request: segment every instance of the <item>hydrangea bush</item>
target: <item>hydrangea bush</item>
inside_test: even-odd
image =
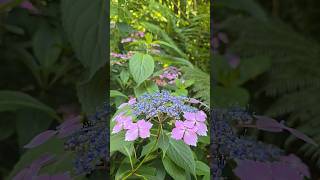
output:
[[[239,135],[239,128],[255,128],[266,131],[275,132],[280,132],[284,130],[287,130],[298,138],[316,146],[318,145],[313,140],[301,133],[280,123],[273,119],[267,117],[254,115],[243,108],[228,108],[223,109],[213,109],[211,113],[211,122],[210,126],[211,130],[211,148],[210,148],[212,157],[211,162],[211,175],[212,179],[222,179],[230,177],[230,173],[226,173],[226,169],[232,169],[235,175],[241,179],[252,180],[261,178],[261,174],[266,179],[274,179],[278,180],[287,179],[292,179],[303,180],[305,177],[310,179],[310,173],[307,166],[296,156],[292,154],[287,155],[285,151],[273,145],[263,143],[249,136]]]
[[[132,17],[119,13],[112,17],[111,35],[116,38],[112,43],[110,50],[111,62],[111,98],[112,116],[110,124],[110,169],[111,179],[128,179],[132,178],[147,179],[210,179],[210,172],[208,162],[209,127],[209,107],[198,95],[195,99],[195,93],[192,89],[195,82],[193,78],[185,76],[184,68],[199,69],[191,62],[197,57],[199,61],[209,61],[201,58],[209,56],[209,48],[205,52],[187,53],[193,48],[185,48],[180,38],[175,38],[175,34],[165,30],[164,26],[173,25],[181,29],[189,24],[187,19],[183,24],[183,20],[168,23],[167,21],[175,21],[175,16],[166,5],[152,1],[143,16],[148,17],[145,22],[135,21]],[[164,12],[156,17],[149,15],[159,10]],[[123,9],[130,7],[130,3],[124,3]],[[201,38],[193,38],[194,42]],[[143,13],[139,11],[135,14]]]

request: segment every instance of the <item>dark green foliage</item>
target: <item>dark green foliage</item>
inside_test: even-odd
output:
[[[258,57],[262,54],[271,61],[271,69],[262,77],[258,79],[263,81],[257,83],[261,87],[259,91],[253,93],[262,99],[263,95],[270,97],[270,103],[262,105],[262,107],[268,107],[265,113],[275,117],[280,117],[284,119],[287,124],[302,131],[319,143],[320,135],[319,129],[320,125],[320,106],[317,105],[320,98],[320,75],[319,71],[320,63],[320,46],[318,42],[298,32],[288,25],[279,19],[269,17],[266,21],[252,14],[252,10],[241,9],[243,14],[236,16],[229,16],[219,23],[220,31],[227,32],[232,41],[229,47],[229,51],[236,53],[242,57]],[[304,144],[290,135],[286,140],[281,143],[288,151],[293,151],[306,158],[305,160],[319,168],[320,166],[320,148],[309,144]],[[258,98],[253,101],[259,101]]]

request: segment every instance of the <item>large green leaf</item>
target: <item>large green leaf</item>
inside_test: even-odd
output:
[[[125,139],[124,132],[119,132],[121,133],[113,134],[111,135],[110,140],[110,154],[112,155],[114,152],[118,151],[123,153],[124,154],[128,156],[128,154],[125,149],[126,147],[128,151],[129,150],[130,155],[133,149],[133,143],[130,141],[125,141]]]
[[[0,112],[3,111],[14,111],[20,109],[28,108],[35,109],[45,112],[51,116],[57,119],[59,119],[59,118],[54,110],[48,106],[42,103],[36,99],[31,96],[27,94],[15,91],[9,91],[3,90],[5,91],[0,91]]]
[[[209,174],[210,176],[210,167],[206,164],[201,161],[196,161],[196,174],[199,175],[207,175]]]
[[[52,121],[52,118],[45,113],[41,111],[32,109],[22,109],[17,111],[16,122],[16,129],[18,137],[18,142],[20,147],[22,147],[25,145],[33,138],[38,134],[48,129]]]
[[[195,175],[196,164],[194,159],[192,151],[188,145],[187,145],[182,141],[178,141],[171,138],[169,140],[169,146],[167,150],[167,156],[179,166],[189,172]]]
[[[134,88],[134,92],[136,97],[138,97],[147,92],[150,93],[154,93],[158,91],[159,91],[159,89],[155,82],[151,81],[145,81],[145,82],[141,84],[137,87]]]
[[[123,97],[127,99],[129,98],[124,94],[119,91],[115,90],[110,90],[110,97],[120,97],[118,96]]]
[[[129,66],[130,72],[133,77],[133,78],[138,85],[139,85],[149,77],[151,76],[154,70],[154,62],[153,58],[149,55],[148,54],[136,53],[129,61]]]
[[[9,137],[14,134],[15,130],[15,119],[14,117],[3,114],[2,115],[2,119],[0,121],[0,141],[1,141]]]
[[[67,34],[69,40],[78,58],[83,65],[88,69],[89,73],[89,77],[92,77],[96,71],[106,64],[106,59],[108,56],[107,52],[109,40],[107,39],[108,35],[108,25],[106,17],[107,17],[107,9],[105,8],[107,1],[103,0],[96,0],[88,2],[87,0],[65,0],[61,2],[62,21],[64,28]]]
[[[96,112],[97,108],[101,108],[103,104],[106,100],[108,94],[107,89],[107,73],[106,68],[101,68],[95,75],[87,82],[83,84],[78,84],[77,89],[77,94],[80,102],[82,106],[83,111],[89,114]]]
[[[42,66],[46,68],[50,68],[58,59],[61,52],[61,48],[62,40],[58,30],[48,26],[47,24],[43,24],[38,30],[35,34],[33,38],[33,50],[37,58],[41,65]]]
[[[245,59],[241,59],[240,66],[240,76],[238,81],[237,82],[238,85],[240,85],[250,80],[255,78],[259,75],[263,73],[269,69],[271,65],[271,63],[270,59],[267,58],[262,56],[260,57],[261,56],[252,58]]]
[[[213,88],[212,96],[213,104],[218,107],[227,107],[231,105],[233,105],[246,106],[249,100],[250,96],[249,92],[245,89],[240,87],[225,87],[217,86]]]
[[[166,157],[162,159],[163,164],[166,171],[174,180],[182,180],[186,179],[186,175],[185,170],[176,165],[169,157]]]
[[[7,179],[10,180],[21,170],[32,163],[35,160],[41,155],[47,153],[49,153],[56,156],[58,158],[62,156],[65,152],[63,146],[63,141],[60,139],[52,139],[50,140],[44,144],[35,148],[29,150],[21,156],[18,162],[10,174]],[[65,171],[69,170],[69,171],[73,170],[71,166],[67,167],[66,167]],[[62,166],[64,166],[64,164],[59,164]]]

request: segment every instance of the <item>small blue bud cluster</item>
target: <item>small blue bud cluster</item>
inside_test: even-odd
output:
[[[247,115],[243,112],[239,113],[229,112],[226,108],[221,110],[213,110],[211,117],[211,136],[212,144],[211,142],[212,162],[212,172],[213,178],[221,177],[222,171],[225,165],[227,160],[234,159],[239,159],[243,160],[245,159],[265,162],[277,160],[284,152],[280,149],[274,146],[265,144],[264,143],[247,138],[243,137],[239,138],[233,130],[229,122],[233,120],[233,118],[242,122],[246,122],[243,118],[250,115]]]
[[[235,106],[233,107],[228,108],[227,113],[226,111],[227,118],[233,121],[237,121],[237,123],[242,124],[248,124],[252,122],[253,120],[253,116],[247,109],[242,107]]]
[[[75,167],[75,174],[87,174],[94,170],[97,166],[105,163],[109,161],[109,148],[108,150],[109,142],[109,129],[107,126],[107,117],[109,112],[109,108],[105,107],[103,111],[97,113],[91,116],[89,116],[87,121],[83,123],[83,127],[78,131],[70,136],[68,138],[65,143],[65,150],[72,151],[76,153],[75,162],[74,161]]]
[[[132,105],[133,113],[138,116],[139,115],[143,115],[147,118],[156,117],[157,115],[162,113],[176,119],[180,119],[180,116],[182,112],[195,112],[198,110],[197,109],[187,104],[188,100],[190,99],[184,96],[174,96],[170,94],[170,92],[163,90],[164,91],[153,93],[146,93],[141,96],[137,98],[137,102]]]

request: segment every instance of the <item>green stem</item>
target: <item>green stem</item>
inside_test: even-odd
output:
[[[155,142],[150,150],[147,154],[138,165],[136,168],[131,171],[128,175],[123,178],[123,180],[125,180],[134,174],[135,174],[135,173],[143,164],[147,159],[152,152],[154,148],[155,148],[158,143],[159,137],[160,139],[160,134],[162,129],[162,125],[160,120],[159,118],[159,122],[160,122],[157,134],[156,142]]]

